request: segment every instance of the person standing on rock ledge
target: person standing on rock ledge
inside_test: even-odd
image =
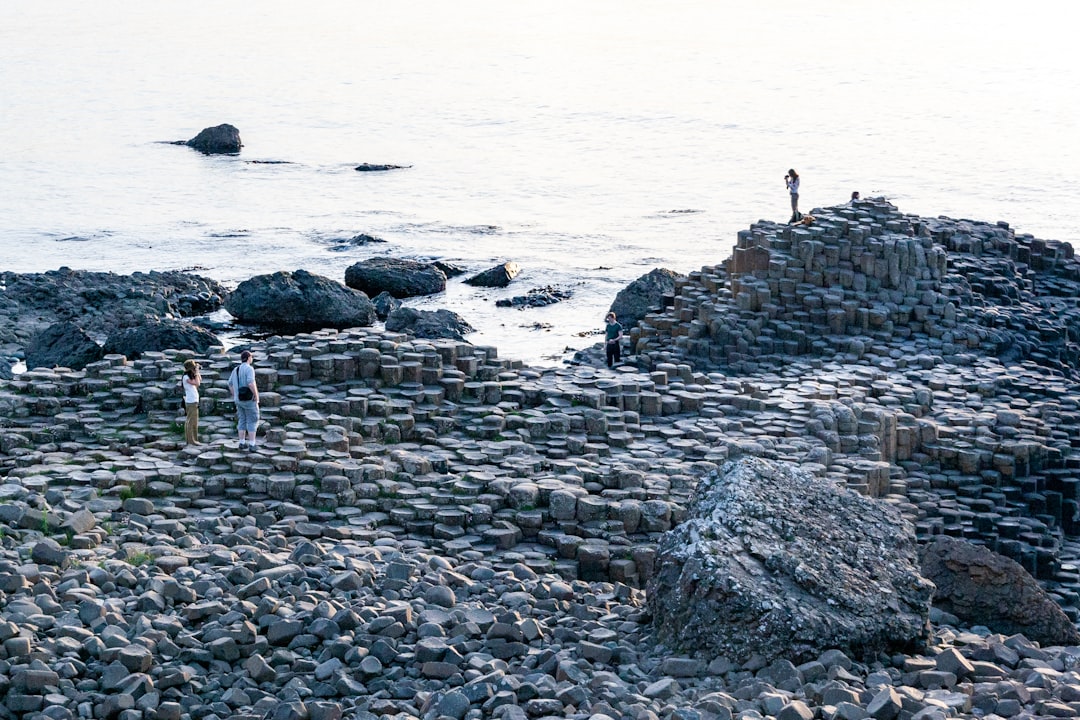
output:
[[[798,173],[793,169],[789,169],[784,178],[786,186],[790,194],[790,198],[792,213],[789,223],[793,223],[797,222],[802,218],[798,208],[800,179]]]
[[[252,451],[256,450],[256,433],[259,420],[259,396],[252,364],[252,353],[245,349],[241,354],[241,363],[235,368],[230,376],[228,383],[237,410],[238,448],[242,450]]]
[[[621,343],[623,336],[623,328],[621,324],[617,322],[615,312],[609,312],[605,318],[606,326],[605,330],[606,340],[605,346],[607,367],[612,368],[617,363],[621,362]]]
[[[183,388],[184,404],[186,414],[185,423],[185,441],[187,446],[197,446],[202,444],[198,442],[199,408],[199,387],[201,383],[200,365],[191,358],[184,362],[184,372],[181,383]]]

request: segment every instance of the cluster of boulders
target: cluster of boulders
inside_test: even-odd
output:
[[[993,328],[979,286],[1023,305],[1031,298],[981,278],[973,237],[925,240],[921,222],[878,203],[814,213],[822,224],[791,253],[790,229],[756,235],[728,265],[676,279],[664,311],[654,306],[631,332],[638,369],[588,365],[536,370],[469,343],[359,327],[271,337],[251,344],[264,417],[256,451],[238,450],[226,378],[237,361],[217,347],[106,355],[82,368],[38,368],[0,384],[0,712],[22,717],[195,718],[591,718],[928,720],[953,716],[1070,717],[1080,712],[1078,611],[1076,435],[1080,412],[1070,361],[1069,259],[1059,245],[1030,242],[1024,266],[1054,270],[1060,302],[1042,329],[1064,328],[1065,339],[1026,356],[986,354],[1005,329],[1024,339],[1018,319]],[[201,446],[183,447],[175,384],[182,361],[192,356],[203,365]],[[284,307],[316,280],[292,272],[263,282]],[[949,270],[958,252],[967,266],[966,286]],[[906,312],[896,298],[913,284],[918,301]]]
[[[0,328],[0,350],[8,354],[8,360],[0,363],[0,378],[11,378],[11,365],[24,358],[29,369],[56,366],[80,369],[112,353],[136,358],[145,352],[184,347],[200,354],[219,343],[212,323],[202,317],[224,306],[237,322],[282,332],[370,326],[378,319],[389,322],[391,330],[408,332],[422,338],[461,338],[474,329],[460,316],[447,310],[425,311],[402,308],[400,299],[445,291],[447,278],[465,273],[463,269],[450,263],[416,261],[379,257],[357,263],[347,269],[344,284],[301,269],[256,276],[242,282],[231,292],[212,280],[185,272],[149,272],[123,276],[64,268],[40,274],[1,274],[0,317],[7,318]],[[493,268],[488,274],[498,273],[493,286],[504,284],[517,270],[513,262]]]
[[[26,357],[28,367],[81,367],[103,356],[102,343],[108,343],[135,357],[140,351],[182,346],[203,350],[215,344],[184,319],[212,312],[220,308],[228,291],[213,280],[178,271],[138,273],[126,276],[62,268],[44,273],[0,273],[0,319],[0,349],[13,358]],[[160,335],[161,344],[133,344],[134,338],[127,334],[130,329],[159,322],[156,328],[146,328],[141,339],[150,341]]]

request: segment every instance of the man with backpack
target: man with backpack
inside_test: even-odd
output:
[[[237,424],[239,443],[239,449],[253,452],[256,448],[256,433],[259,420],[259,395],[255,380],[255,375],[252,365],[252,353],[245,349],[241,354],[241,363],[234,368],[228,381],[228,385],[237,410]]]

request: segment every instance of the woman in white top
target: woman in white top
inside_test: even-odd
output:
[[[198,440],[199,406],[199,393],[198,388],[201,383],[200,365],[193,360],[189,359],[184,362],[185,371],[182,377],[182,383],[186,413],[185,428],[185,441],[188,446],[196,446],[201,444]]]
[[[785,175],[785,183],[790,195],[791,206],[793,213],[789,223],[794,223],[802,218],[798,210],[799,189],[800,181],[798,173],[793,169],[789,169],[787,175]]]

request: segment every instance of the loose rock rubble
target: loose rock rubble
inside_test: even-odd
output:
[[[539,371],[500,357],[494,348],[362,328],[274,337],[252,344],[264,418],[257,451],[237,451],[226,380],[235,359],[215,348],[202,354],[202,447],[183,448],[174,387],[187,351],[148,352],[135,361],[113,354],[80,370],[37,369],[0,384],[0,716],[27,718],[457,718],[675,718],[679,720],[996,717],[1073,716],[1080,712],[1079,646],[1043,647],[931,612],[936,627],[923,653],[853,657],[830,649],[805,662],[675,655],[656,639],[642,588],[654,576],[660,538],[685,518],[697,480],[737,456],[794,462],[819,477],[889,503],[912,522],[920,539],[949,534],[990,545],[1035,572],[1075,621],[1080,575],[1075,566],[1079,420],[1075,368],[1075,262],[1066,246],[1015,236],[1007,227],[904,216],[883,202],[814,213],[820,225],[794,229],[766,223],[748,230],[728,268],[709,268],[678,282],[669,307],[631,330],[640,369],[578,366]]]

